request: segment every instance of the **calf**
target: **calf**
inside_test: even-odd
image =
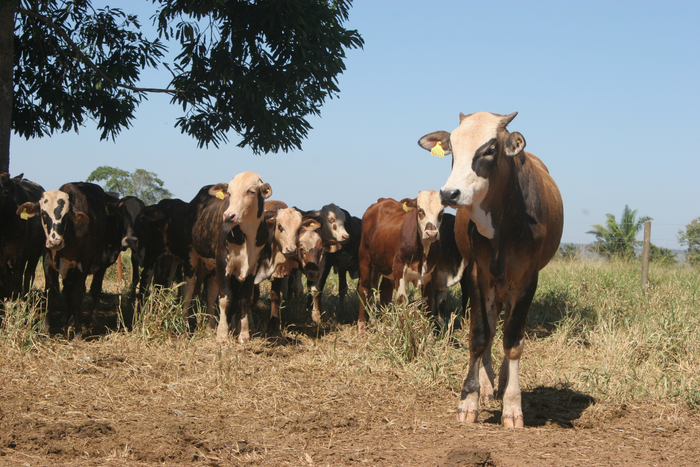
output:
[[[250,326],[255,277],[259,256],[267,242],[269,231],[264,219],[264,200],[270,196],[272,191],[269,184],[262,182],[259,175],[251,172],[245,172],[235,176],[230,183],[203,187],[195,198],[190,202],[187,231],[191,238],[189,259],[185,264],[185,306],[188,307],[194,291],[195,272],[200,263],[209,270],[216,270],[216,281],[210,281],[207,296],[218,295],[219,319],[217,330],[217,341],[222,342],[228,341],[229,327],[227,317],[229,305],[237,305],[240,311],[238,342],[243,342],[250,339]]]
[[[320,304],[322,293],[331,270],[335,268],[339,279],[339,295],[342,303],[348,291],[347,279],[347,273],[353,278],[359,277],[359,261],[358,257],[362,225],[360,218],[351,216],[349,212],[333,204],[328,204],[318,211],[308,213],[321,221],[320,235],[324,242],[335,241],[342,245],[342,249],[338,248],[336,252],[330,252],[326,255],[320,278],[316,281],[307,283],[311,292],[312,310],[312,317],[315,322],[320,322]]]
[[[470,258],[464,258],[457,246],[454,230],[455,224],[455,216],[444,212],[439,230],[441,255],[431,275],[431,279],[424,283],[422,291],[423,298],[426,302],[429,313],[434,316],[440,329],[444,329],[446,322],[446,301],[448,289],[454,285],[460,283],[462,294],[462,304],[466,316],[466,309],[469,297],[466,276],[463,274]]]
[[[121,237],[119,242],[121,252],[131,248],[132,277],[131,284],[132,290],[136,291],[136,287],[139,282],[140,274],[140,266],[143,262],[145,254],[145,245],[148,235],[149,225],[149,221],[146,216],[146,206],[141,200],[133,196],[127,196],[116,202],[116,207],[119,225],[119,229]]]
[[[15,297],[28,292],[35,275],[36,267],[43,251],[44,235],[39,218],[28,218],[24,220],[17,218],[17,210],[20,205],[29,202],[38,202],[44,190],[37,184],[23,179],[23,174],[12,178],[6,173],[1,173],[0,178],[0,299]]]
[[[186,229],[189,204],[179,199],[165,199],[154,205],[145,208],[144,215],[147,220],[147,233],[143,248],[143,269],[140,280],[139,290],[141,294],[145,293],[152,282],[163,287],[171,287],[177,270],[187,259],[189,255],[190,247]]]
[[[405,199],[400,201],[382,198],[368,208],[362,219],[362,235],[359,249],[360,279],[359,287],[360,305],[358,329],[363,332],[366,322],[365,306],[371,298],[372,290],[376,290],[381,276],[389,280],[382,281],[380,297],[383,306],[391,300],[395,287],[400,301],[407,299],[408,282],[420,287],[423,282],[430,280],[431,273],[440,256],[439,243],[433,244],[439,237],[439,229],[442,219],[444,209],[436,191],[420,191],[417,199]]]
[[[432,152],[453,154],[452,172],[439,193],[443,204],[458,208],[455,227],[456,240],[462,255],[473,259],[473,264],[467,272],[471,302],[470,362],[457,411],[459,421],[475,422],[478,418],[479,398],[493,398],[494,375],[491,360],[491,346],[495,334],[497,318],[506,302],[503,326],[503,345],[505,357],[500,369],[497,396],[503,398],[502,425],[512,427],[524,427],[519,380],[519,362],[523,351],[526,318],[537,287],[539,271],[549,262],[558,249],[563,227],[563,207],[560,193],[546,166],[535,156],[524,151],[525,139],[519,132],[510,133],[506,128],[518,113],[505,116],[484,112],[468,115],[460,114],[460,125],[451,133],[443,131],[428,134],[419,140],[419,144]]]
[[[27,202],[18,207],[17,216],[31,218],[39,214],[45,234],[44,269],[48,294],[47,312],[44,328],[48,329],[49,322],[55,314],[59,290],[58,277],[62,278],[67,315],[71,317],[76,339],[80,339],[82,335],[81,304],[85,290],[85,281],[88,274],[94,274],[90,290],[93,312],[99,300],[104,275],[108,266],[116,260],[115,248],[108,248],[108,237],[115,235],[107,231],[108,222],[116,227],[116,216],[107,216],[107,196],[100,186],[89,183],[70,183],[64,185],[58,190],[44,192],[38,202]],[[94,312],[90,316],[94,322]]]

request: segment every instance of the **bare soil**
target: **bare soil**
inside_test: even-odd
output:
[[[469,467],[474,466],[700,466],[700,418],[696,413],[651,402],[637,405],[613,403],[571,390],[565,385],[532,387],[522,392],[526,427],[518,430],[501,428],[499,402],[483,408],[477,424],[460,424],[455,421],[459,394],[449,385],[418,379],[401,370],[367,357],[365,345],[351,324],[323,328],[307,325],[291,327],[280,335],[257,337],[247,344],[217,345],[212,334],[193,338],[147,339],[128,333],[115,333],[79,342],[67,342],[57,337],[39,340],[31,351],[7,348],[0,369],[0,465],[21,466],[137,466],[172,465],[349,466],[353,465]]]

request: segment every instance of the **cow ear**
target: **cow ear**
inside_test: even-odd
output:
[[[418,140],[418,144],[423,148],[440,157],[451,154],[450,133],[445,131],[438,131],[424,136]],[[439,149],[443,150],[441,154]]]
[[[321,227],[321,223],[316,219],[314,218],[305,218],[303,221],[302,225],[302,229],[305,230],[310,231],[314,231]]]
[[[18,216],[19,216],[24,220],[28,219],[35,216],[40,210],[39,204],[32,202],[26,202],[19,206],[16,212]]]
[[[110,201],[105,203],[105,210],[107,214],[108,215],[112,216],[117,214],[119,208],[122,203],[121,201]]]
[[[208,192],[210,196],[218,198],[222,200],[229,196],[228,189],[228,184],[224,183],[219,183],[214,185],[210,188]]]
[[[73,222],[78,223],[85,224],[89,224],[89,219],[87,215],[85,213],[71,209],[69,212],[69,215]]]
[[[342,245],[338,242],[335,240],[330,240],[323,242],[322,246],[325,251],[330,253],[334,253],[342,249]]]
[[[272,193],[272,190],[269,184],[270,183],[263,183],[260,187],[260,192],[262,195],[264,199],[266,199],[270,197]]]
[[[524,150],[526,143],[524,137],[518,132],[513,132],[508,135],[505,142],[505,154],[508,156],[515,156],[519,154]]]
[[[10,179],[16,183],[17,183],[23,180],[23,178],[24,174],[22,173]],[[8,175],[9,177],[9,174]]]

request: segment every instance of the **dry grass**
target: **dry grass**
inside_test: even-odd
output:
[[[351,321],[357,312],[357,296],[350,296],[344,305],[337,297],[336,284],[331,284],[325,306],[327,319],[321,327],[311,323],[304,299],[288,301],[283,309],[284,331],[267,336],[264,331],[268,309],[265,289],[255,316],[257,336],[247,344],[218,345],[212,333],[203,328],[187,333],[177,297],[171,290],[153,293],[126,331],[115,319],[111,331],[87,341],[71,342],[39,334],[37,324],[41,316],[41,294],[35,292],[26,300],[7,302],[0,332],[0,346],[5,357],[0,373],[5,399],[18,406],[17,415],[0,406],[0,416],[15,432],[55,416],[72,429],[108,430],[118,425],[122,441],[86,447],[82,456],[155,462],[222,462],[312,465],[304,455],[321,456],[302,446],[321,443],[344,463],[361,458],[373,462],[365,447],[346,443],[334,452],[334,437],[356,431],[381,437],[425,429],[427,419],[447,424],[452,423],[468,361],[468,326],[455,326],[462,318],[456,315],[446,333],[438,335],[420,309],[413,305],[373,310],[377,317],[362,338]],[[651,269],[651,287],[641,290],[636,265],[555,261],[543,271],[531,314],[521,372],[526,418],[530,425],[584,426],[597,418],[610,418],[626,407],[650,407],[678,418],[696,417],[700,404],[699,358],[700,315],[697,308],[700,280],[696,272],[679,268]],[[108,296],[105,302],[120,312],[125,306],[126,297]],[[499,420],[496,404],[482,413],[482,420]],[[447,305],[454,311],[460,302],[459,291],[452,292]],[[494,345],[494,363],[502,359],[500,333]],[[112,280],[109,291],[121,290]],[[326,457],[327,465],[334,465],[333,457]]]

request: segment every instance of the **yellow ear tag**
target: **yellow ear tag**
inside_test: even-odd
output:
[[[445,152],[442,147],[442,145],[440,141],[438,141],[435,146],[431,149],[431,155],[436,156],[442,158],[444,158],[445,154]]]
[[[23,220],[28,220],[29,216],[28,216],[26,208],[20,213],[20,218]]]
[[[216,194],[216,197],[219,199],[223,200],[225,197],[223,190],[219,190]]]
[[[310,222],[310,227],[312,227],[316,224],[312,222],[311,224]]]
[[[406,202],[404,202],[403,205],[403,209],[406,213],[407,211],[408,213],[409,209]]]

